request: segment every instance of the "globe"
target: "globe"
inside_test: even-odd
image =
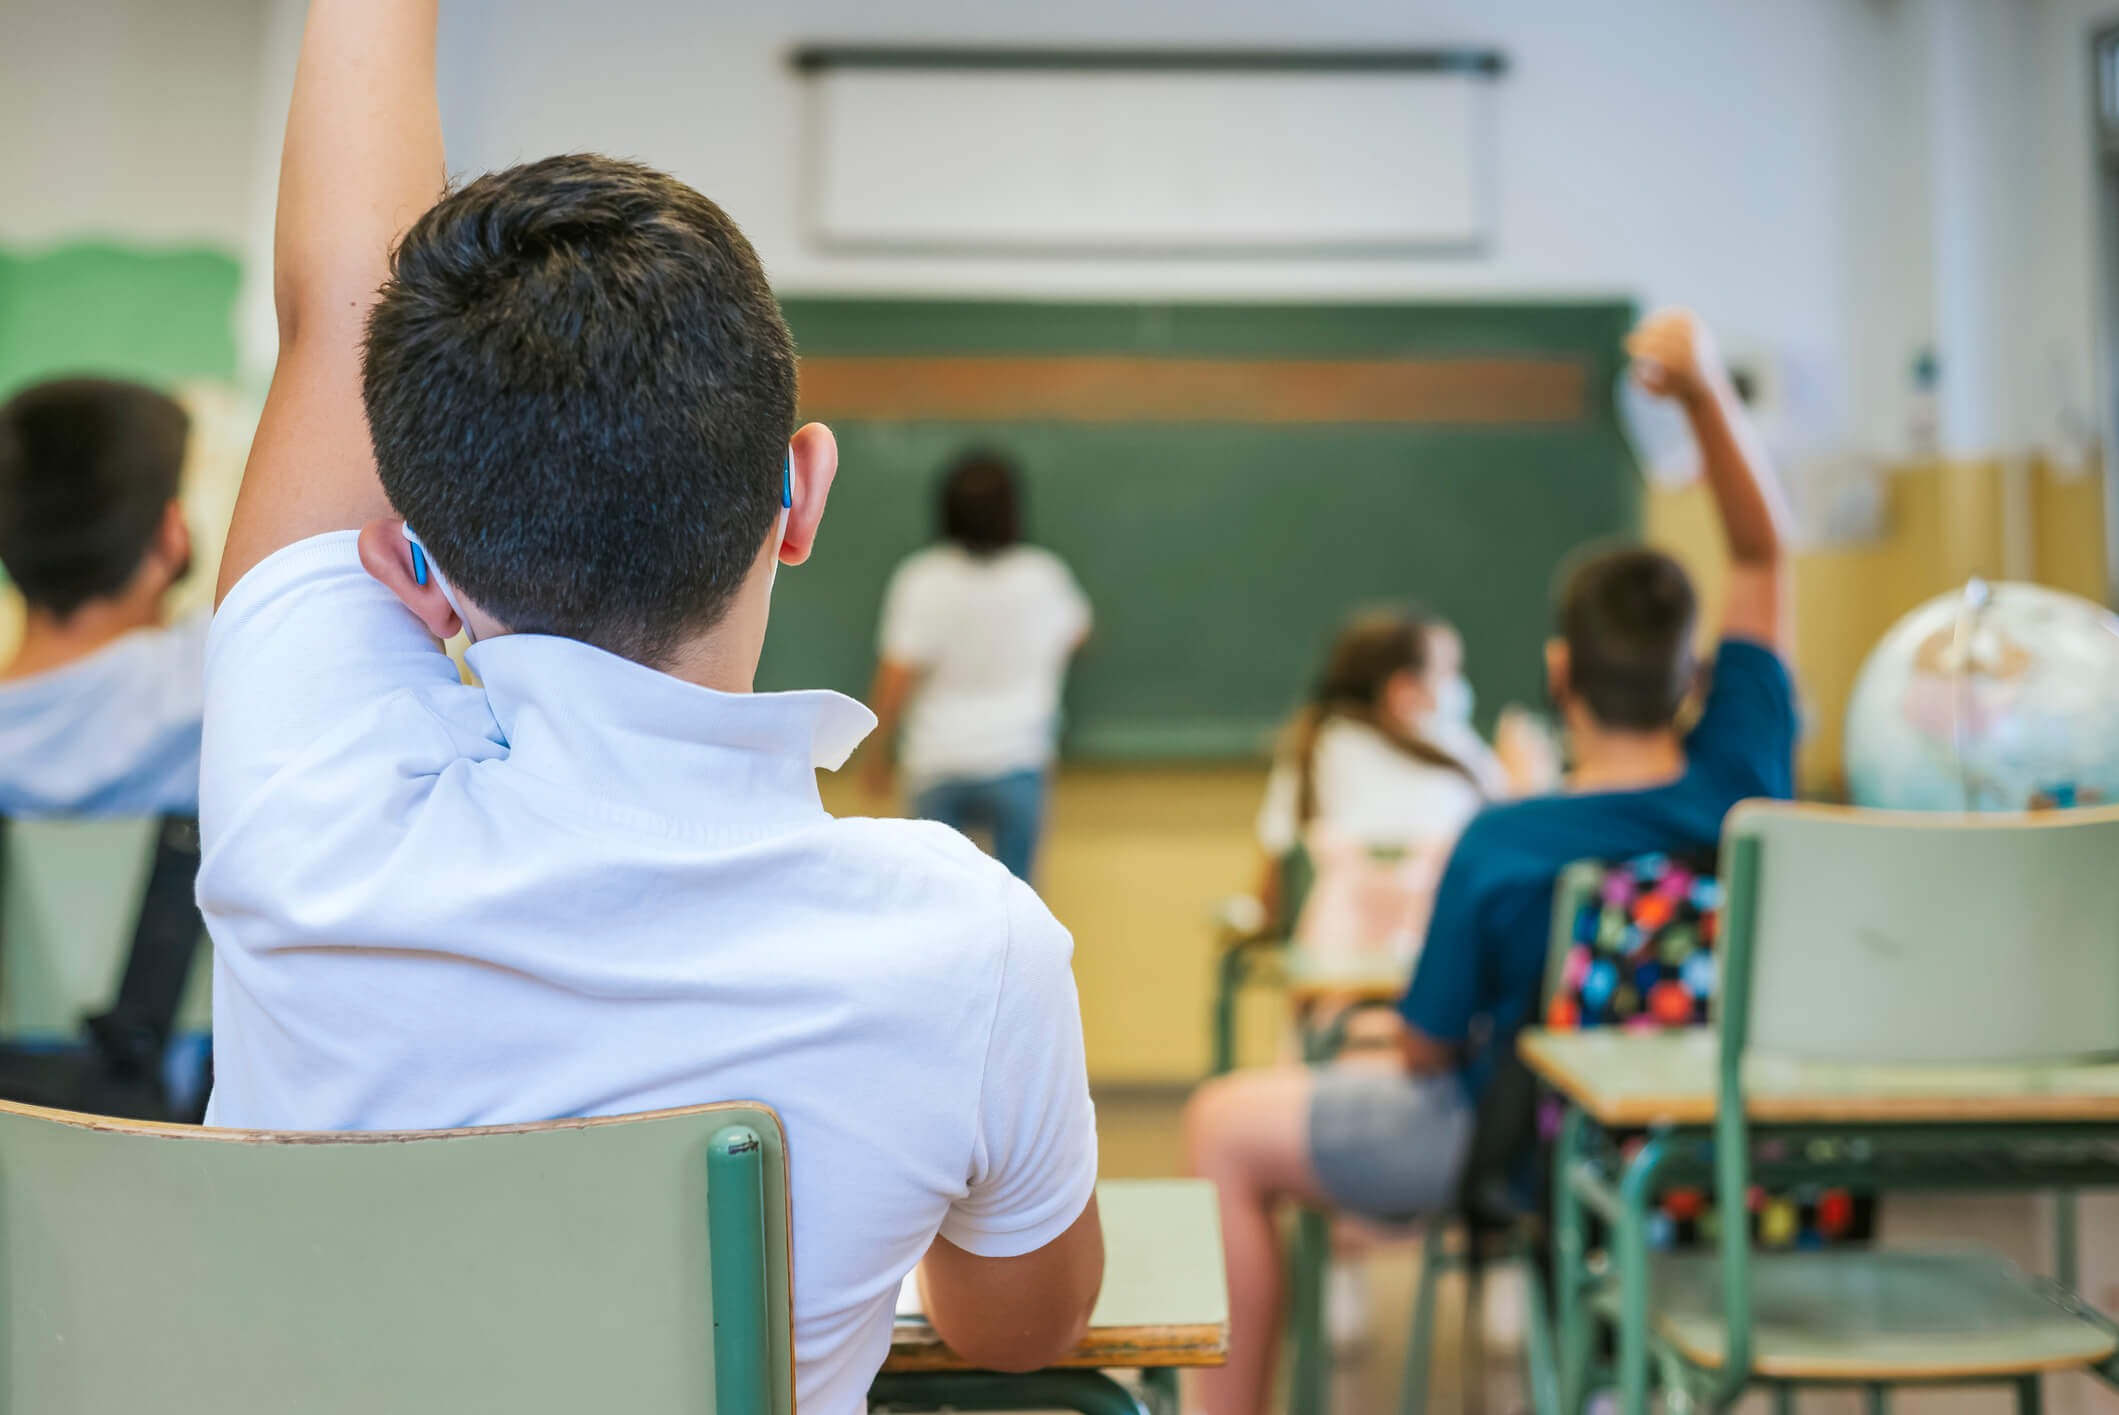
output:
[[[2119,618],[2091,601],[2042,586],[1978,581],[1929,602],[1902,618],[1869,654],[1855,685],[1846,722],[1845,757],[1850,795],[1857,805],[1898,810],[2023,811],[2119,802]]]

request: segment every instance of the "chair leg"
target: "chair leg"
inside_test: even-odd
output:
[[[2018,1377],[2016,1383],[2016,1403],[2017,1415],[2042,1415],[2042,1385],[2040,1376],[2034,1373]]]
[[[1288,1407],[1289,1415],[1328,1415],[1331,1366],[1325,1307],[1326,1268],[1330,1255],[1330,1217],[1322,1211],[1304,1205],[1298,1212],[1291,1276],[1291,1318],[1294,1340]]]
[[[1529,1257],[1519,1257],[1518,1264],[1526,1290],[1526,1314],[1524,1330],[1524,1385],[1528,1394],[1530,1415],[1561,1415],[1554,1334],[1542,1268],[1539,1262]]]
[[[1865,1415],[1888,1415],[1891,1402],[1891,1387],[1884,1383],[1872,1383],[1865,1388]]]
[[[1422,1242],[1421,1265],[1401,1382],[1400,1415],[1426,1415],[1431,1389],[1431,1359],[1438,1278],[1445,1261],[1444,1246],[1448,1223],[1436,1217],[1426,1224]]]
[[[1796,1388],[1792,1384],[1785,1382],[1777,1382],[1772,1387],[1772,1397],[1775,1415],[1795,1415],[1797,1400]]]
[[[1214,1004],[1212,1075],[1223,1075],[1234,1068],[1234,1040],[1236,1000],[1245,976],[1244,954],[1240,947],[1230,947],[1222,956],[1217,967],[1217,984]]]
[[[1481,1253],[1477,1250],[1478,1236],[1468,1232],[1466,1236],[1467,1252],[1465,1268],[1464,1302],[1461,1356],[1463,1391],[1461,1406],[1464,1415],[1484,1415],[1486,1366],[1484,1334],[1484,1267]]]

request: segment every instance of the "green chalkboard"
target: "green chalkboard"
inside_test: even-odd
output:
[[[33,252],[0,251],[0,398],[36,379],[70,372],[134,378],[161,386],[188,378],[232,380],[237,366],[234,314],[241,269],[233,258],[208,249],[155,250],[84,241]]]
[[[1509,358],[1573,360],[1585,370],[1579,416],[1463,423],[1430,413],[1406,422],[1097,420],[1091,417],[943,419],[877,414],[833,419],[842,465],[814,560],[779,577],[760,686],[862,690],[872,669],[875,615],[891,567],[931,537],[935,479],[949,457],[971,446],[1003,448],[1019,458],[1028,484],[1030,536],[1068,559],[1098,609],[1097,634],[1069,682],[1065,749],[1078,760],[1255,756],[1298,698],[1336,624],[1352,607],[1412,599],[1454,620],[1464,632],[1485,717],[1506,700],[1537,700],[1553,572],[1581,543],[1638,532],[1640,485],[1616,422],[1611,396],[1631,307],[1622,301],[1525,304],[1163,305],[796,299],[785,306],[804,358],[1115,356],[1248,361]]]

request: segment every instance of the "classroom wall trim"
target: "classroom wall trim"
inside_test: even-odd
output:
[[[887,421],[1000,418],[1108,422],[1345,423],[1571,423],[1588,417],[1589,363],[1574,357],[1359,360],[1224,360],[1067,355],[1002,357],[811,357],[801,367],[803,416],[813,418],[849,417]]]

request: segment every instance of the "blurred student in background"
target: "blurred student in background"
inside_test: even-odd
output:
[[[1259,896],[1277,926],[1314,925],[1320,913],[1331,916],[1330,930],[1342,946],[1392,947],[1390,938],[1425,924],[1425,900],[1442,855],[1505,777],[1482,743],[1470,762],[1437,745],[1428,735],[1446,686],[1433,650],[1442,626],[1408,610],[1378,610],[1356,615],[1338,632],[1309,700],[1288,725],[1256,823],[1264,858]],[[1286,862],[1299,845],[1316,879],[1315,900],[1285,898]]]
[[[870,790],[883,795],[891,789],[893,743],[914,814],[966,831],[989,832],[994,855],[1020,879],[1031,879],[1044,814],[1048,772],[1055,753],[1061,692],[1067,663],[1089,636],[1093,613],[1067,564],[1048,550],[1022,543],[1022,496],[1015,466],[995,453],[972,453],[955,462],[942,479],[938,508],[941,543],[913,554],[895,570],[885,595],[879,633],[879,662],[870,701],[879,723],[866,764]]]
[[[0,674],[0,816],[196,814],[206,612],[167,625],[164,599],[190,568],[191,540],[177,497],[190,422],[177,402],[142,385],[78,377],[33,385],[0,408],[0,561],[26,603],[20,646]]]
[[[1720,517],[1730,561],[1720,639],[1701,713],[1688,733],[1677,722],[1703,676],[1696,652],[1697,602],[1690,580],[1673,558],[1644,546],[1603,550],[1580,561],[1565,578],[1545,662],[1551,693],[1565,720],[1573,761],[1565,791],[1492,808],[1467,827],[1450,856],[1410,986],[1398,1005],[1404,1023],[1398,1052],[1380,1065],[1262,1068],[1230,1074],[1201,1087],[1186,1110],[1188,1167],[1218,1185],[1232,1296],[1229,1363],[1198,1382],[1208,1415],[1259,1415],[1266,1407],[1278,1334],[1281,1276],[1274,1210],[1289,1197],[1389,1219],[1429,1213],[1451,1202],[1481,1097],[1534,1005],[1545,969],[1555,880],[1571,861],[1713,851],[1726,813],[1741,799],[1791,795],[1797,716],[1786,656],[1790,589],[1778,490],[1706,330],[1687,312],[1653,315],[1628,341],[1641,385],[1684,410]]]

